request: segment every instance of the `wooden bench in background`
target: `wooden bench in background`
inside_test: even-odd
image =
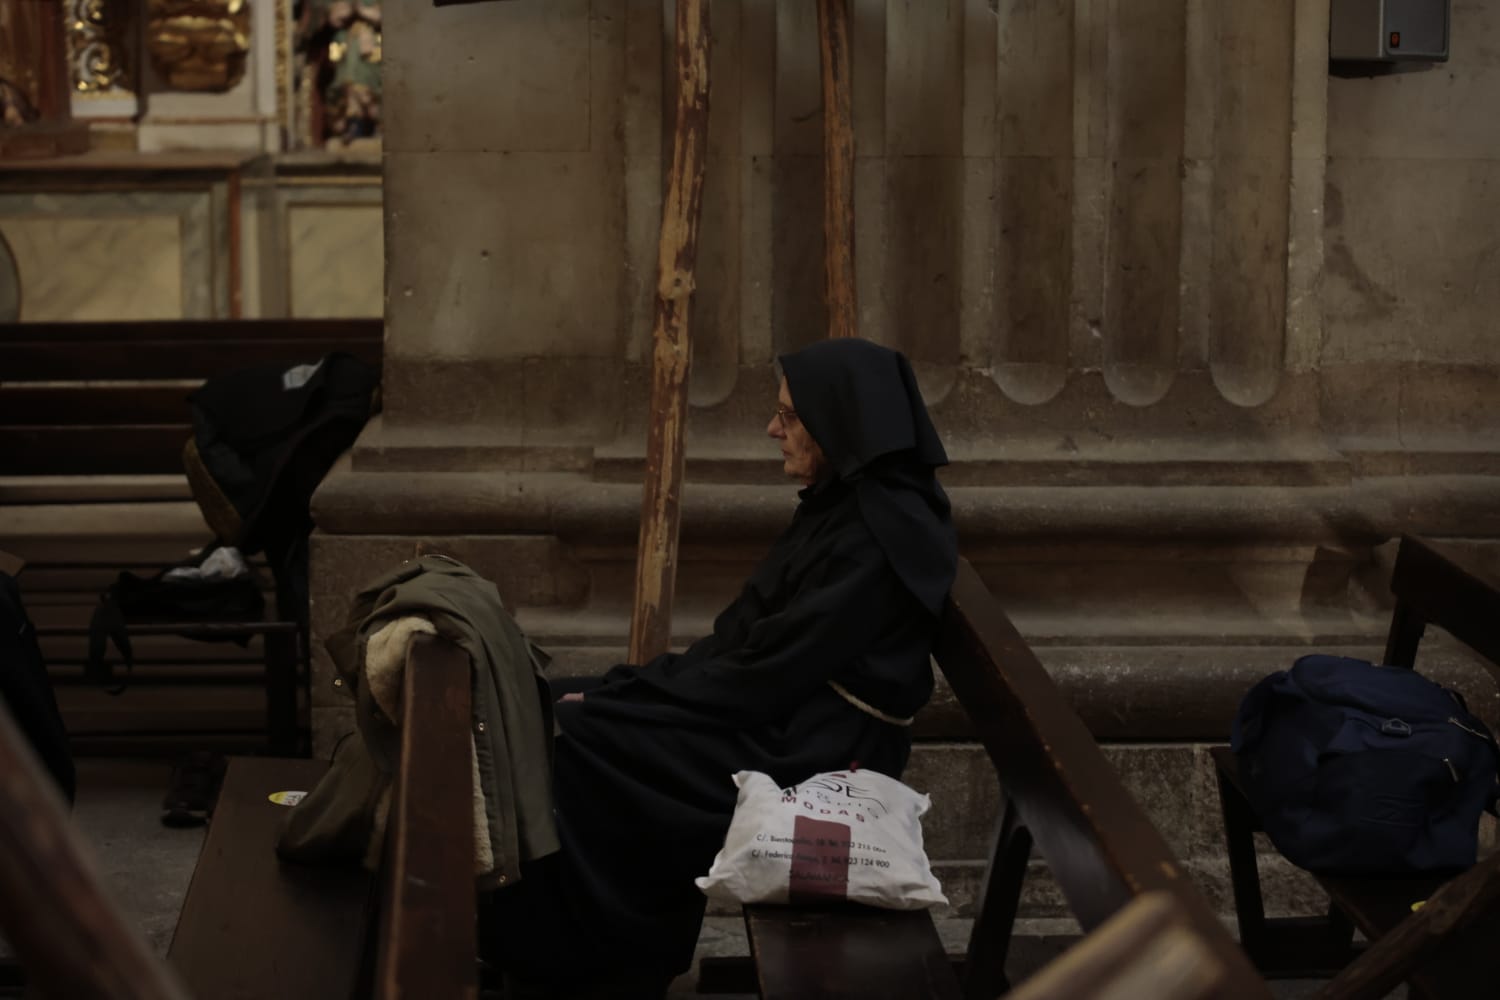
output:
[[[188,393],[206,378],[254,365],[308,363],[339,350],[379,365],[383,336],[381,320],[198,320],[130,323],[0,324],[0,546],[28,561],[21,583],[46,657],[59,683],[81,681],[87,646],[87,621],[100,593],[122,569],[148,576],[187,557],[186,544],[208,544],[212,535],[192,506],[180,455],[192,432]],[[258,643],[258,651],[245,654],[222,644],[211,647],[174,638],[187,628],[182,622],[131,623],[138,668],[132,684],[246,683],[263,674],[266,691],[266,738],[275,752],[294,753],[305,743],[299,720],[299,669],[305,664],[303,616],[263,567],[259,568],[272,612],[265,621],[217,621],[207,630]],[[135,720],[142,730],[172,730],[190,742],[224,727],[212,721],[194,728],[189,720],[163,718],[170,710]],[[103,737],[88,720],[68,720],[80,742]]]
[[[1227,746],[1212,750],[1218,773],[1235,903],[1243,945],[1261,971],[1272,976],[1334,976],[1361,953],[1353,944],[1354,928],[1381,945],[1343,979],[1388,989],[1407,978],[1417,997],[1442,998],[1500,994],[1500,855],[1451,881],[1442,906],[1431,902],[1413,915],[1412,903],[1429,900],[1450,880],[1442,876],[1358,877],[1318,876],[1329,896],[1331,907],[1326,918],[1268,918],[1264,912],[1254,835],[1261,827],[1244,792],[1236,758]],[[1440,626],[1500,668],[1500,584],[1456,551],[1413,536],[1401,540],[1390,585],[1396,600],[1384,658],[1386,664],[1414,668],[1419,643],[1428,624]],[[1483,982],[1489,993],[1472,993]]]

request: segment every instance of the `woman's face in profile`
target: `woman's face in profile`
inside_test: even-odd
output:
[[[777,408],[766,429],[769,436],[780,441],[784,475],[810,486],[821,476],[826,465],[826,457],[796,413],[785,377],[780,382]]]

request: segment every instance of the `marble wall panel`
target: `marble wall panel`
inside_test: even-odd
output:
[[[181,221],[176,215],[88,218],[0,217],[0,228],[14,253],[20,276],[20,320],[30,322],[81,320],[137,320],[178,318],[184,315],[184,249]]]
[[[17,322],[20,316],[21,294],[20,276],[13,252],[5,238],[3,228],[0,226],[0,322]]]
[[[0,193],[0,226],[20,220],[42,222],[41,231],[75,222],[99,222],[120,257],[112,266],[120,266],[139,251],[149,256],[155,243],[136,244],[136,237],[155,232],[150,226],[138,233],[132,224],[135,219],[173,220],[178,251],[177,318],[203,318],[228,315],[231,277],[229,270],[227,203],[221,183],[194,190],[111,190],[107,183],[94,188],[61,187],[55,191]],[[74,296],[98,302],[99,316],[91,313],[89,318],[137,318],[128,312],[117,311],[108,296],[88,290],[96,280],[106,280],[95,272],[105,256],[88,258],[90,267],[71,273],[74,284],[57,293],[63,298],[46,306],[49,315],[79,308]],[[88,240],[76,234],[87,230],[70,227],[72,234],[64,238],[68,247],[81,246]],[[161,305],[151,305],[152,315],[138,318],[160,318],[155,312]],[[37,238],[49,244],[54,238],[41,234]],[[23,300],[31,296],[23,284]],[[23,319],[30,318],[23,303]],[[60,280],[49,276],[48,283]]]
[[[286,208],[289,254],[286,266],[292,317],[381,317],[384,313],[384,255],[382,210],[379,204],[367,205],[310,202],[291,204]]]

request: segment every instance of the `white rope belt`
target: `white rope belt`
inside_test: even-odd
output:
[[[897,726],[908,727],[914,722],[914,717],[901,718],[886,713],[857,697],[836,681],[829,679],[828,684],[833,690],[853,706],[865,713],[881,721]]]

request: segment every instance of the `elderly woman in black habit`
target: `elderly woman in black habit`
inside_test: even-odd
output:
[[[780,444],[785,474],[805,485],[792,521],[708,634],[681,653],[666,653],[645,665],[615,667],[587,691],[565,694],[557,705],[553,792],[562,850],[525,868],[520,885],[498,892],[483,911],[482,939],[490,956],[523,980],[546,982],[563,995],[584,995],[590,978],[620,986],[620,970],[633,970],[638,993],[657,993],[691,962],[705,904],[693,880],[706,872],[724,839],[736,802],[735,771],[758,769],[785,787],[822,771],[859,766],[899,777],[910,753],[908,723],[933,690],[929,655],[941,607],[955,574],[956,544],[949,503],[933,471],[947,460],[904,356],[863,340],[831,340],[779,358],[784,377],[767,433]]]

